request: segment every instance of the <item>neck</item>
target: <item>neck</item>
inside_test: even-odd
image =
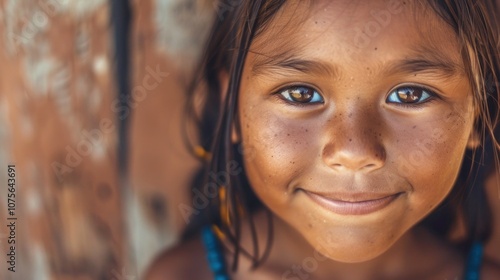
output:
[[[435,237],[424,229],[415,228],[407,232],[390,248],[386,252],[372,260],[360,263],[343,263],[329,259],[321,255],[297,232],[286,223],[274,216],[274,239],[271,252],[267,261],[263,265],[262,269],[283,279],[331,279],[332,275],[337,279],[388,279],[413,277],[420,275],[425,276],[424,272],[436,275],[438,270],[454,266],[453,270],[459,270],[462,262],[461,257]],[[262,250],[267,239],[267,226],[259,226],[257,230],[258,240]],[[262,211],[255,214],[256,225],[266,225],[266,216]],[[251,248],[251,238],[248,233],[249,231],[244,229],[242,239],[244,247]],[[241,268],[245,269],[250,263],[242,258]]]

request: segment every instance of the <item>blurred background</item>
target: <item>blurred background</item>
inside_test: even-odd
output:
[[[0,267],[0,279],[81,279],[138,280],[146,267],[160,250],[172,244],[185,223],[178,206],[184,201],[189,204],[187,185],[197,161],[188,154],[180,136],[181,119],[184,102],[183,92],[211,22],[219,7],[210,0],[0,0]],[[8,164],[14,164],[16,172],[15,205],[16,226],[15,231],[16,273],[8,271],[9,236],[7,203]]]
[[[215,17],[223,18],[225,12],[237,1],[185,0],[0,0],[0,279],[78,279],[139,280],[154,257],[163,249],[173,244],[186,223],[180,205],[191,205],[187,185],[198,162],[189,155],[180,135],[185,97],[183,93],[197,60],[209,27]],[[15,217],[16,273],[9,272],[9,266],[9,217]],[[8,210],[8,165],[15,165],[15,211],[13,216]],[[487,251],[499,261],[500,230],[497,222],[495,240]],[[497,206],[495,214],[498,221],[498,178],[489,183],[493,201]]]

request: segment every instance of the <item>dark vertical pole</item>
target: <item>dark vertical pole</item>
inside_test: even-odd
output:
[[[130,0],[109,0],[111,8],[111,26],[113,33],[114,61],[114,67],[115,80],[118,92],[118,105],[113,104],[114,110],[118,115],[114,118],[117,120],[118,132],[117,162],[118,170],[119,194],[122,206],[122,216],[126,221],[125,207],[128,188],[128,164],[129,120],[132,112],[129,101],[131,93],[130,88],[131,69],[130,64],[131,49],[130,44],[131,39],[130,30],[132,15]],[[138,271],[135,269],[129,270],[134,266],[133,255],[133,248],[129,242],[125,247],[125,253],[122,265],[122,268],[128,267],[127,271]],[[127,227],[125,221],[124,230],[126,231]],[[126,239],[128,234],[123,234]]]
[[[115,73],[118,90],[119,109],[117,119],[118,117],[118,170],[121,181],[126,177],[127,170],[128,132],[128,120],[131,113],[130,106],[128,102],[130,95],[130,63],[130,37],[131,9],[129,0],[111,0],[111,23],[113,31],[115,58]]]

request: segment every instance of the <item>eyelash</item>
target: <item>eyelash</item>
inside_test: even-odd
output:
[[[405,85],[403,86],[399,86],[391,91],[390,90],[389,94],[386,99],[386,102],[390,104],[394,104],[396,106],[413,109],[417,108],[421,107],[420,108],[428,103],[435,101],[435,99],[439,97],[439,95],[434,92],[434,91],[422,86],[412,85]],[[417,90],[421,91],[427,95],[427,97],[421,101],[420,100],[416,102],[412,103],[406,103],[402,102],[399,97],[392,98],[392,99],[399,100],[401,102],[398,102],[390,101],[391,96],[396,95],[396,94],[399,90],[403,90],[404,89],[408,89]],[[420,99],[422,98],[421,96]]]
[[[280,99],[289,104],[293,106],[303,107],[304,106],[310,106],[318,104],[322,104],[324,103],[324,99],[322,95],[316,90],[313,87],[304,85],[294,85],[283,88],[275,92],[275,93]],[[291,92],[295,90],[303,90],[305,89],[308,91],[312,91],[312,94],[310,98],[311,100],[306,102],[302,102],[294,100],[291,96]]]
[[[433,102],[433,101],[440,96],[428,88],[423,86],[411,85],[402,85],[404,86],[399,86],[390,91],[386,99],[387,103],[406,108],[413,109],[421,107],[427,103]],[[319,104],[323,104],[324,100],[323,96],[316,90],[313,87],[305,85],[293,85],[281,89],[275,92],[281,100],[293,106],[301,107],[314,105]],[[395,95],[398,91],[407,89],[422,91],[425,98],[423,101],[419,101],[412,103],[406,103],[402,102],[400,98]],[[314,92],[313,93],[312,100],[317,99],[319,95],[320,101],[307,102],[303,102],[292,100],[290,96],[290,91],[298,89],[306,89]],[[287,97],[282,93],[288,92]],[[420,96],[419,99],[423,99]],[[394,95],[394,97],[390,97]]]

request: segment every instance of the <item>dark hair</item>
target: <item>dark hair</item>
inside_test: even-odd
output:
[[[254,225],[252,219],[252,211],[263,207],[253,193],[243,171],[221,182],[207,173],[217,174],[222,171],[231,174],[228,164],[232,162],[242,167],[242,156],[247,152],[231,142],[231,133],[233,126],[237,125],[236,107],[244,62],[250,46],[255,37],[270,27],[269,22],[286,1],[284,0],[256,0],[254,1],[240,1],[217,15],[198,70],[188,91],[188,101],[186,111],[187,119],[194,122],[198,129],[199,147],[210,153],[193,182],[193,188],[201,189],[208,184],[215,184],[225,189],[224,199],[218,196],[213,199],[202,215],[196,215],[186,229],[184,237],[188,237],[205,225],[213,224],[217,226],[232,244],[234,255],[233,269],[236,269],[240,252],[252,259],[255,267],[265,258],[271,245],[272,235],[270,230],[266,251],[260,257]],[[499,103],[498,76],[500,69],[498,34],[493,13],[495,5],[493,0],[480,0],[476,1],[462,0],[429,0],[431,8],[453,28],[462,46],[462,56],[474,95],[474,103],[478,113],[475,124],[476,131],[480,134],[484,149],[471,150],[467,152],[456,184],[451,193],[435,211],[421,223],[443,238],[447,238],[453,225],[456,221],[458,213],[464,218],[466,233],[463,243],[468,246],[475,240],[486,241],[491,231],[491,215],[483,185],[484,166],[498,166],[498,142],[493,133],[499,119]],[[240,247],[241,220],[243,215],[249,218],[254,244],[252,254]],[[222,72],[229,73],[229,83],[226,94],[220,83],[219,76]],[[221,207],[225,210],[231,225],[220,216]],[[203,101],[201,109],[194,105],[201,95]],[[264,208],[269,214],[269,230],[272,229],[272,219],[268,209]],[[484,154],[492,157],[483,158]],[[189,143],[187,135],[184,139]]]
[[[458,219],[462,219],[465,232],[465,237],[460,244],[465,251],[475,241],[486,242],[492,233],[492,216],[487,198],[484,184],[487,177],[494,171],[494,167],[499,167],[499,150],[498,136],[499,124],[499,84],[498,75],[500,70],[498,20],[494,12],[498,9],[495,1],[440,0],[430,2],[435,11],[454,29],[462,46],[462,57],[467,75],[472,87],[477,116],[474,128],[476,133],[480,134],[482,149],[477,148],[466,151],[463,163],[455,185],[451,193],[441,204],[441,205],[422,222],[440,236],[447,237]]]

